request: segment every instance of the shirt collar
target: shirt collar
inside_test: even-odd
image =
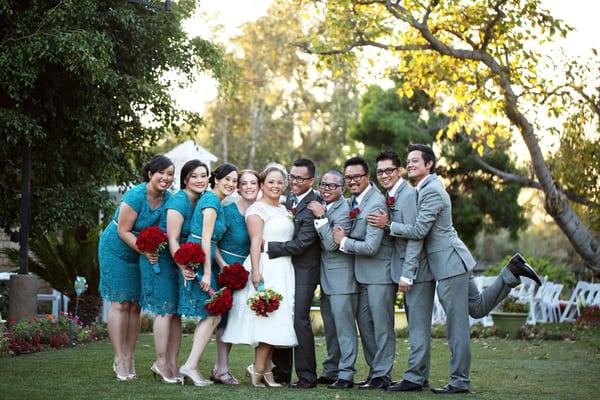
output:
[[[372,183],[369,183],[369,184],[362,193],[355,197],[355,200],[358,207],[361,203],[367,192],[371,189],[372,185]]]
[[[417,186],[416,185],[416,190],[419,191],[425,182],[429,180],[431,176],[431,174],[429,175],[419,182]]]
[[[396,193],[398,189],[403,182],[403,178],[401,176],[398,180],[388,192],[387,196],[395,196]]]
[[[297,206],[303,199],[306,195],[312,191],[312,188],[311,188],[304,193],[296,196],[297,200],[295,205]]]

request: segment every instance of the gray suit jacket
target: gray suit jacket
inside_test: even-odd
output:
[[[325,223],[316,230],[320,238],[322,251],[321,256],[320,283],[322,291],[327,295],[336,295],[358,293],[359,289],[354,273],[354,257],[350,254],[344,253],[338,250],[338,245],[333,241],[332,226],[341,226],[348,236],[352,224],[349,214],[350,209],[346,199],[341,196],[337,201],[332,204],[327,212],[327,217],[328,223]]]
[[[414,224],[393,223],[391,227],[391,235],[410,239],[419,240],[425,239],[425,246],[430,270],[436,280],[440,280],[468,272],[474,268],[476,262],[468,249],[458,236],[452,222],[451,201],[440,179],[435,173],[426,178],[418,192],[418,214]]]
[[[398,283],[402,276],[411,279],[415,282],[420,282],[433,280],[433,276],[428,268],[427,255],[423,246],[423,240],[409,240],[399,237],[392,237],[393,246],[391,270],[392,279]],[[417,199],[416,190],[404,180],[393,194],[396,203],[390,208],[390,217],[392,222],[404,224],[414,224],[417,216]]]
[[[387,207],[384,196],[379,192],[372,183],[359,206],[360,211],[357,217],[352,221],[352,225],[350,233],[344,244],[345,251],[355,255],[355,259],[354,263],[356,280],[362,284],[389,284],[393,283],[391,276],[391,265],[392,243],[390,236],[385,234],[383,229],[371,226],[367,222],[367,215],[378,210],[386,210]],[[354,196],[349,200],[352,202]]]

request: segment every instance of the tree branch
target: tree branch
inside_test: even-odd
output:
[[[497,23],[501,20],[501,19],[507,15],[499,8],[508,0],[501,0],[492,6],[496,13],[490,22],[486,26],[484,30],[484,38],[481,45],[480,50],[485,50],[487,47],[492,37],[492,30]]]
[[[387,50],[400,51],[406,51],[427,50],[432,48],[429,45],[423,44],[393,45],[377,42],[359,37],[355,42],[349,44],[343,48],[333,49],[322,51],[317,51],[311,48],[310,43],[306,42],[297,42],[293,44],[308,54],[325,55],[333,55],[346,53],[357,47],[362,47],[371,46]]]
[[[543,189],[540,183],[527,177],[517,174],[506,172],[494,167],[481,158],[474,150],[472,155],[478,164],[485,170],[502,179],[504,183],[517,183],[524,187],[533,188],[539,190],[543,190]],[[581,204],[591,208],[599,208],[600,204],[592,201],[588,198],[572,192],[561,191],[568,199],[579,204]]]

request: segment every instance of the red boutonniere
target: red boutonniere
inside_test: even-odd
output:
[[[394,196],[390,196],[386,198],[386,204],[390,210],[395,210],[394,205],[395,207],[395,202],[396,200]]]
[[[296,207],[294,207],[289,211],[288,216],[292,222],[293,221],[295,220],[296,211]]]
[[[355,208],[349,212],[349,217],[354,220],[357,220],[361,218],[357,218],[360,212],[360,210],[357,206],[357,208]]]

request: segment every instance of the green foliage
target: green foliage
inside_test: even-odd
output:
[[[178,132],[181,121],[196,126],[200,121],[199,117],[176,109],[170,95],[170,80],[162,78],[166,72],[175,71],[191,80],[196,71],[209,69],[216,78],[223,77],[227,68],[221,50],[206,40],[199,38],[188,39],[181,23],[195,11],[196,1],[184,0],[175,3],[172,12],[155,11],[123,1],[107,2],[88,0],[71,0],[55,1],[26,0],[0,2],[0,141],[0,204],[0,226],[6,229],[18,226],[22,148],[26,144],[32,147],[32,225],[38,229],[52,231],[65,224],[92,226],[96,221],[97,210],[108,207],[111,201],[99,189],[108,184],[129,182],[136,179],[137,169],[148,157],[149,149],[167,132]],[[151,125],[143,123],[142,119],[151,120]]]
[[[77,276],[82,276],[86,278],[88,287],[86,293],[98,296],[99,275],[98,250],[98,244],[101,227],[100,226],[88,231],[67,226],[59,233],[44,233],[37,230],[33,232],[30,244],[30,250],[33,254],[29,258],[29,270],[49,283],[54,288],[72,299],[76,297],[74,283]],[[18,266],[19,254],[18,249],[4,249],[0,251],[7,255],[10,261],[14,266]]]
[[[517,201],[521,186],[513,183],[503,184],[498,182],[496,178],[477,163],[471,146],[459,136],[451,140],[447,135],[437,136],[440,127],[447,124],[448,117],[435,112],[433,100],[423,91],[415,90],[412,97],[399,97],[398,90],[402,82],[397,80],[395,88],[385,90],[375,85],[370,86],[360,102],[360,117],[351,132],[353,138],[366,144],[365,156],[369,159],[375,159],[378,152],[387,149],[392,149],[398,152],[403,159],[407,157],[407,144],[412,143],[441,144],[440,161],[437,168],[438,174],[445,178],[446,188],[452,200],[454,224],[461,237],[469,245],[473,247],[478,231],[495,232],[503,228],[509,231],[512,239],[516,239],[518,230],[526,225],[522,208]],[[496,168],[514,172],[514,166],[506,153],[506,149],[499,147],[490,151],[483,157],[484,161]]]
[[[519,303],[517,298],[509,295],[501,302],[499,306],[500,310],[504,312],[521,313],[529,313],[529,304],[525,303]]]
[[[558,263],[549,257],[536,257],[524,256],[527,261],[541,277],[547,276],[548,280],[558,283],[562,283],[565,287],[567,291],[575,286],[577,280],[576,280],[573,272],[569,266],[563,263]],[[503,260],[487,268],[484,273],[485,276],[495,276],[500,274],[502,270],[507,264],[511,257],[512,256],[506,256]]]

